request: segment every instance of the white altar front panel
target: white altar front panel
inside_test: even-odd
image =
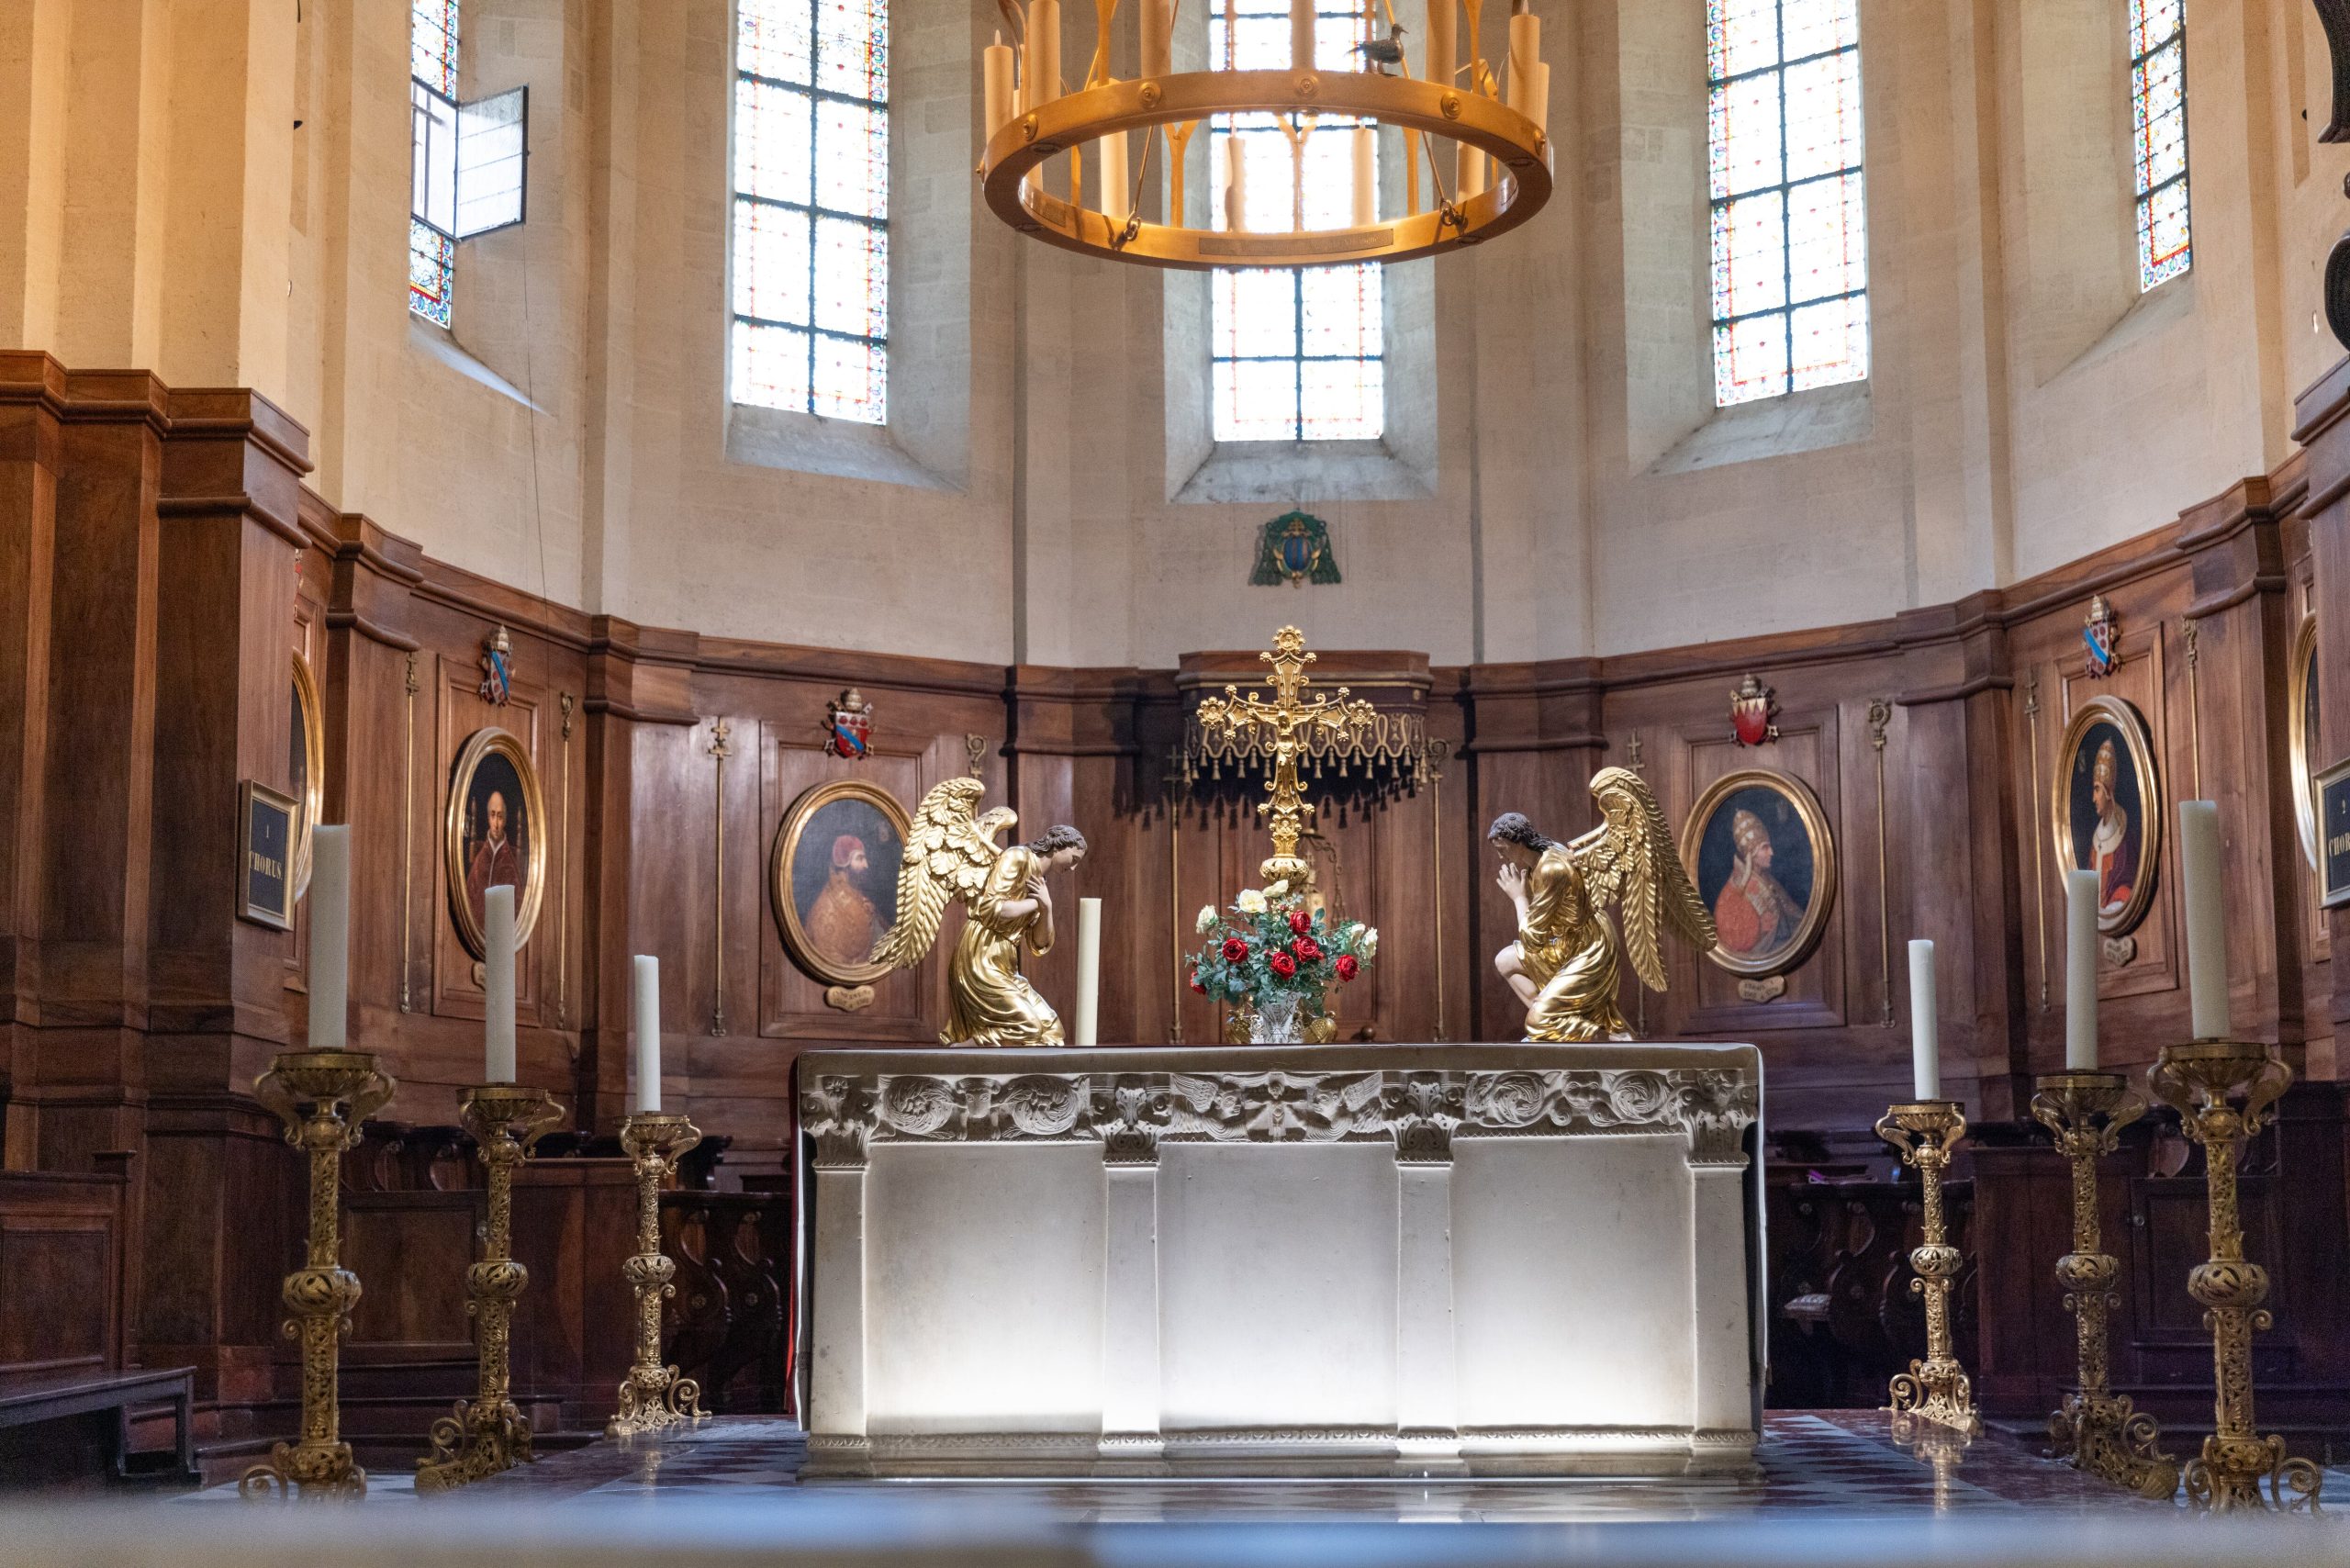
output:
[[[1254,1471],[1659,1470],[1746,1460],[1759,1427],[1760,1209],[1749,1178],[1761,1062],[1751,1047],[1509,1046],[813,1052],[799,1063],[810,1197],[802,1232],[803,1364],[811,1472]]]

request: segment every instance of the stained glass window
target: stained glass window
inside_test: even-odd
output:
[[[1303,269],[1217,269],[1213,274],[1214,312],[1212,353],[1214,438],[1220,441],[1377,440],[1384,431],[1382,267],[1366,263]],[[1248,230],[1269,232],[1349,227],[1353,219],[1353,118],[1324,116],[1299,141],[1282,117],[1266,114],[1219,118],[1212,122],[1210,158],[1214,227],[1224,228],[1230,138],[1242,146],[1245,223]],[[1279,0],[1232,0],[1210,8],[1211,59],[1222,69],[1286,69],[1292,61],[1288,7]],[[1323,69],[1346,69],[1362,35],[1360,11],[1345,8],[1317,9],[1315,52]],[[1303,213],[1298,212],[1296,172],[1304,164]]]
[[[887,0],[738,0],[734,130],[732,397],[737,402],[877,424],[886,423],[889,140]]]
[[[453,159],[458,65],[458,0],[411,0],[412,201],[409,242],[410,310],[446,329],[451,325],[454,245],[453,205],[453,181],[436,181],[432,175],[445,159]]]
[[[1717,405],[1723,407],[1802,389],[1865,379],[1870,360],[1857,0],[1708,0],[1712,312]]]
[[[2182,0],[2130,0],[2129,16],[2138,248],[2142,292],[2188,271],[2191,263]]]

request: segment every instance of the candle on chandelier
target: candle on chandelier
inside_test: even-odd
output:
[[[308,1050],[337,1051],[346,1049],[348,990],[350,831],[347,825],[319,825],[313,830],[311,877],[307,895],[309,907]]]
[[[1225,227],[1228,231],[1238,232],[1246,230],[1246,167],[1243,137],[1236,131],[1225,136],[1226,185],[1225,195]]]
[[[1453,83],[1457,71],[1456,0],[1429,0],[1426,20],[1427,35],[1425,44],[1425,62],[1427,80],[1448,86]]]
[[[1934,967],[1934,944],[1929,939],[1912,939],[1908,945],[1913,1044],[1913,1096],[1919,1103],[1942,1098],[1936,1015],[1936,985]]]
[[[2225,1040],[2231,1034],[2220,825],[2216,802],[2190,800],[2179,803],[2179,858],[2186,922],[2192,1034],[2197,1040]]]
[[[1102,901],[1099,898],[1080,898],[1078,911],[1077,937],[1077,998],[1072,1045],[1091,1047],[1098,1043],[1098,1025],[1102,913]]]
[[[485,1069],[483,1081],[487,1084],[512,1083],[516,1080],[515,957],[516,947],[515,888],[502,884],[487,888],[484,902]]]
[[[1508,103],[1530,119],[1535,118],[1529,111],[1539,65],[1540,20],[1527,8],[1527,0],[1514,0],[1508,25],[1509,48],[1506,67]]]
[[[1353,185],[1352,223],[1355,228],[1370,228],[1376,223],[1375,168],[1375,131],[1371,125],[1360,125],[1354,129],[1352,139],[1352,164]]]
[[[1457,158],[1457,198],[1463,202],[1471,197],[1483,194],[1487,184],[1487,155],[1478,149],[1464,142],[1459,145]]]
[[[1026,38],[1026,81],[1027,106],[1034,110],[1059,95],[1060,62],[1060,23],[1058,0],[1032,0],[1028,16]]]
[[[2076,868],[2065,871],[2065,885],[2066,919],[2066,1006],[2065,1068],[2068,1072],[2090,1072],[2098,1070],[2098,873],[2093,869]]]
[[[1013,50],[1002,42],[1000,30],[995,36],[995,41],[983,50],[983,70],[986,134],[991,140],[1014,116],[1014,72]]]
[[[1315,0],[1290,0],[1290,18],[1293,71],[1310,71],[1315,68]]]
[[[1140,50],[1140,75],[1146,79],[1164,76],[1171,73],[1171,38],[1173,23],[1174,0],[1145,0],[1142,14]]]
[[[656,957],[638,954],[632,960],[633,1057],[635,1079],[632,1113],[658,1113],[661,1103],[659,964]]]
[[[1531,73],[1528,100],[1520,109],[1538,128],[1547,132],[1547,119],[1551,68],[1548,62],[1539,62]]]
[[[1129,174],[1127,137],[1124,131],[1113,131],[1097,142],[1099,174],[1099,207],[1108,218],[1113,230],[1125,224],[1131,210],[1131,193]]]

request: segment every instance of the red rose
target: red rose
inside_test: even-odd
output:
[[[1342,954],[1335,961],[1335,971],[1341,981],[1351,981],[1358,974],[1360,970],[1359,961],[1354,956]]]
[[[1301,963],[1312,963],[1319,961],[1324,956],[1323,949],[1309,936],[1300,935],[1292,945],[1292,950]]]
[[[1225,939],[1222,946],[1223,956],[1227,962],[1237,963],[1245,960],[1248,955],[1248,946],[1242,937],[1233,936]]]
[[[1291,931],[1303,937],[1311,928],[1311,918],[1304,910],[1292,910],[1288,916],[1288,922]]]
[[[1203,995],[1206,994],[1207,987],[1201,981],[1196,968],[1190,972],[1188,979],[1191,989]]]
[[[1268,961],[1271,972],[1277,976],[1285,979],[1292,977],[1296,971],[1296,962],[1287,952],[1274,952]]]

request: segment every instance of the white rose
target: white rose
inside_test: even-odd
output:
[[[1237,897],[1235,907],[1244,913],[1252,914],[1262,913],[1268,906],[1265,893],[1258,890],[1243,890]]]
[[[1205,934],[1216,924],[1219,915],[1214,904],[1207,904],[1203,906],[1195,921],[1195,933]]]
[[[1289,892],[1289,883],[1285,879],[1270,883],[1263,890],[1265,897],[1269,899],[1280,899]]]
[[[1375,957],[1379,940],[1379,934],[1376,928],[1367,928],[1363,932],[1360,944],[1360,954],[1363,959],[1368,960]]]

